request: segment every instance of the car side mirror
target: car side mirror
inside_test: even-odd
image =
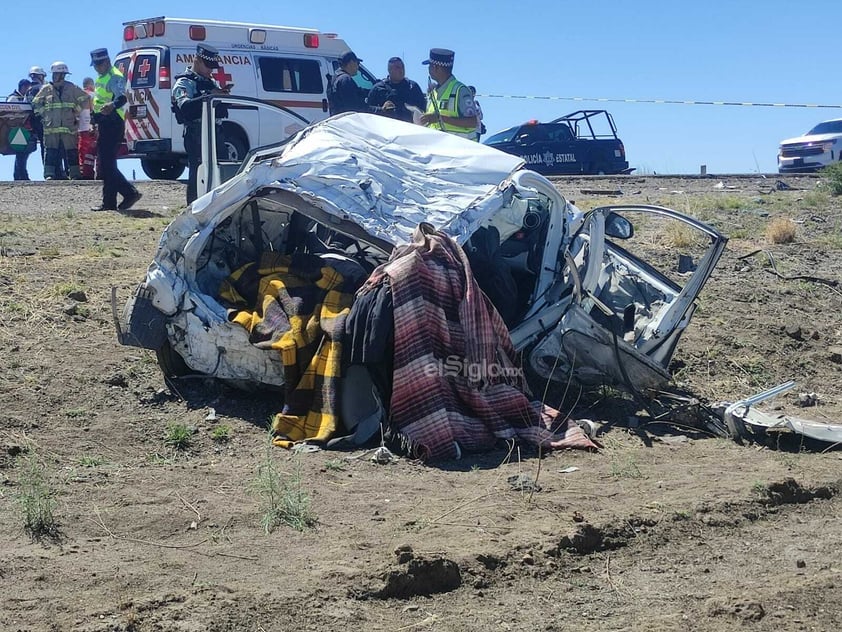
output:
[[[634,233],[633,225],[629,220],[611,211],[605,218],[605,232],[606,236],[621,239],[628,239],[632,237]]]

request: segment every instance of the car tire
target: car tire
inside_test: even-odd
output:
[[[184,173],[185,165],[179,160],[163,160],[141,159],[141,166],[144,173],[152,180],[176,180]]]
[[[173,349],[168,339],[156,353],[158,364],[165,377],[180,377],[194,373],[186,363],[181,355]]]

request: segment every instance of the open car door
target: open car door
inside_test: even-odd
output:
[[[230,179],[237,173],[255,149],[269,145],[279,145],[310,124],[305,118],[286,108],[277,106],[249,97],[222,95],[208,96],[204,104],[202,116],[202,162],[197,173],[197,194],[201,196]],[[232,151],[235,144],[241,149],[244,142],[248,143],[249,155],[242,151]]]
[[[669,380],[669,364],[679,339],[690,320],[700,293],[725,248],[728,239],[713,228],[695,219],[666,208],[644,205],[601,206],[586,214],[564,257],[563,274],[573,295],[559,303],[563,312],[559,322],[530,352],[530,364],[538,374],[548,379],[564,381],[572,377],[582,384],[612,384],[636,390],[658,388]]]

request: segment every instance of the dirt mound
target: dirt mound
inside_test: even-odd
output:
[[[409,599],[413,597],[430,595],[449,592],[461,587],[462,579],[459,566],[454,561],[442,558],[428,559],[421,557],[415,557],[410,546],[406,545],[396,551],[400,568],[388,570],[382,573],[378,579],[383,583],[381,587],[364,591],[356,596],[363,598],[373,597],[380,599]]]

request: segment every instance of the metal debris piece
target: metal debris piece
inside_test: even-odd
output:
[[[386,446],[381,446],[376,449],[370,459],[373,462],[379,464],[388,464],[395,460],[395,456]]]
[[[303,443],[297,443],[292,446],[291,451],[295,453],[308,453],[321,451],[321,447],[315,444],[302,442]]]
[[[790,381],[751,397],[729,405],[724,412],[724,419],[734,440],[740,443],[743,438],[754,440],[772,434],[797,434],[807,438],[836,445],[842,443],[842,424],[821,422],[783,414],[771,414],[756,410],[753,406],[787,391],[795,386],[795,381]]]

